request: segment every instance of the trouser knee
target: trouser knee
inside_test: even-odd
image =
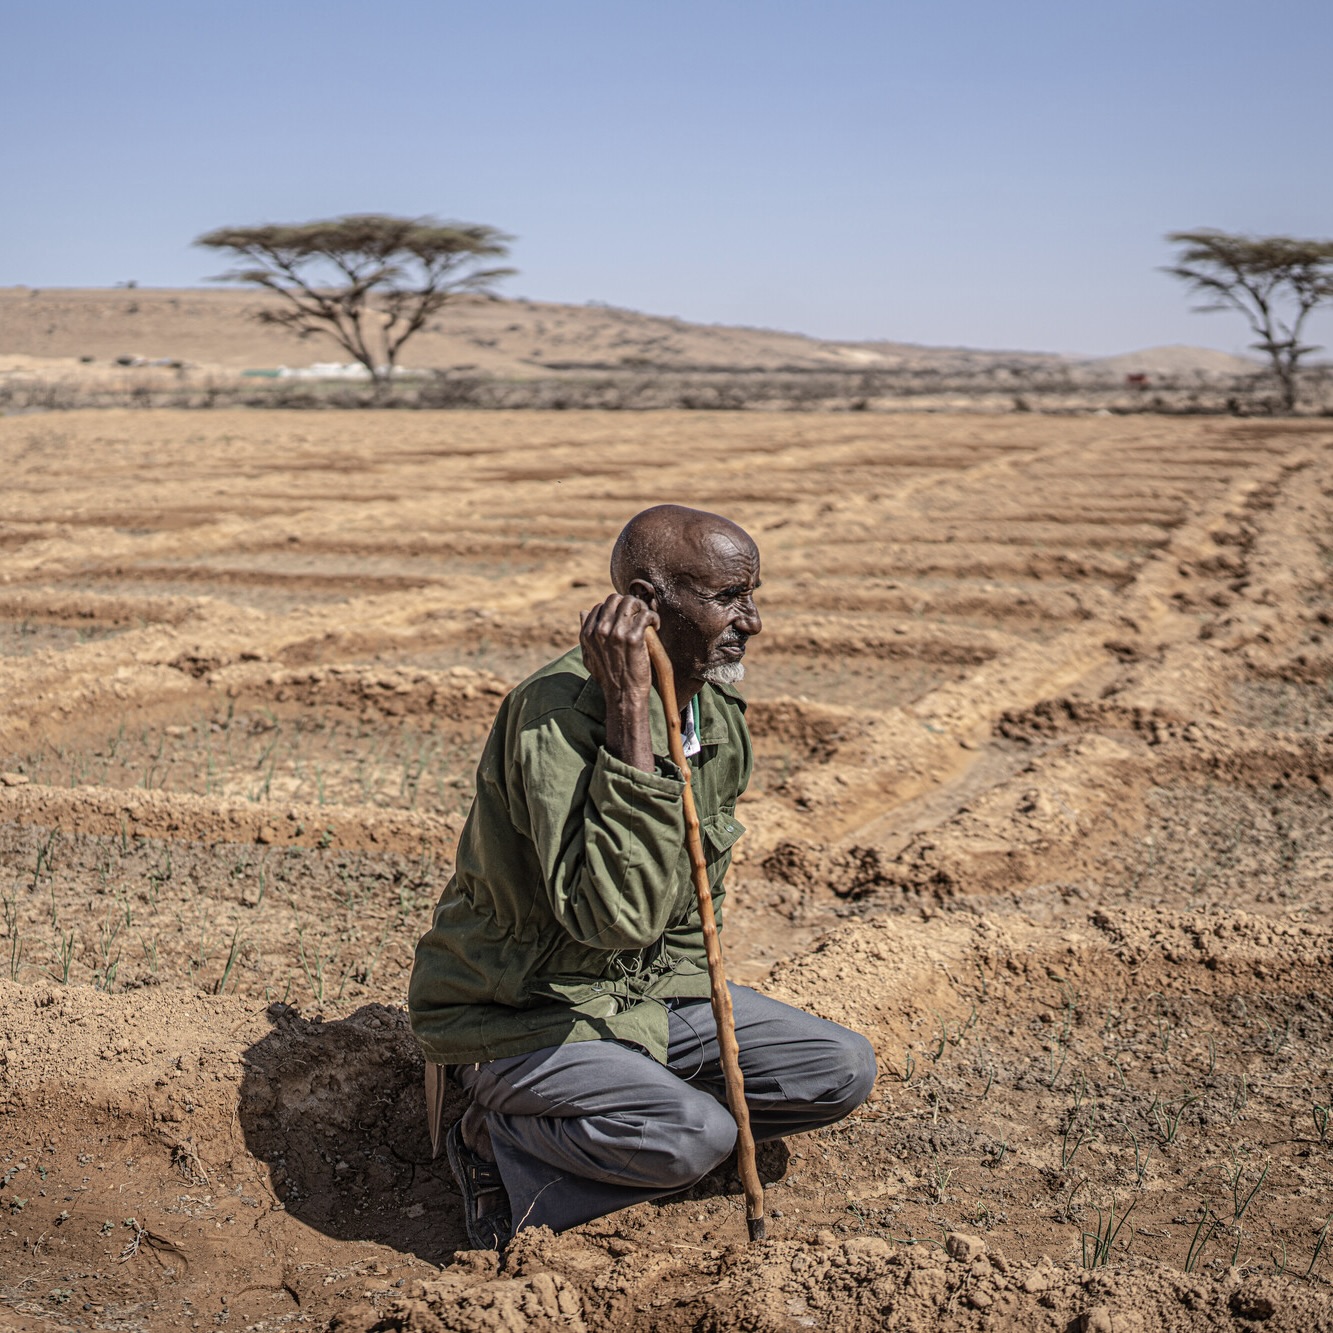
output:
[[[864,1102],[872,1090],[877,1076],[877,1062],[873,1047],[867,1038],[858,1033],[853,1033],[853,1073],[847,1089],[848,1111]]]
[[[650,1130],[653,1140],[651,1147],[645,1142],[645,1149],[653,1154],[652,1172],[663,1190],[686,1189],[718,1165],[734,1149],[737,1133],[735,1121],[725,1108],[713,1102],[700,1100],[690,1108],[689,1118],[659,1123]]]
[[[873,1088],[877,1074],[877,1063],[872,1045],[863,1035],[845,1029],[841,1041],[840,1066],[844,1074],[840,1084],[831,1090],[824,1103],[839,1118],[845,1116],[866,1100]]]

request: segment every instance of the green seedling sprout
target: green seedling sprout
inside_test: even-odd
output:
[[[976,1004],[974,1002],[970,1007],[970,1012],[968,1018],[959,1028],[953,1040],[955,1046],[961,1045],[963,1038],[978,1024],[979,1016]]]
[[[1320,1145],[1326,1143],[1330,1124],[1330,1105],[1316,1103],[1312,1103],[1312,1116]]]
[[[1049,1054],[1047,1088],[1053,1090],[1065,1064],[1068,1052],[1061,1035],[1057,1034],[1052,1040]]]
[[[1080,996],[1079,992],[1073,989],[1067,984],[1061,984],[1064,997],[1063,1014],[1058,1032],[1052,1039],[1048,1062],[1048,1075],[1046,1086],[1053,1090],[1066,1063],[1069,1047],[1069,1040]]]
[[[1287,1248],[1284,1240],[1279,1239],[1281,1247],[1281,1260],[1280,1264],[1274,1259],[1274,1272],[1275,1276],[1282,1276],[1286,1272],[1288,1261]]]
[[[243,943],[241,936],[241,928],[238,924],[234,929],[228,955],[222,975],[215,988],[214,993],[220,995],[224,993],[227,984]]]
[[[1308,1267],[1304,1276],[1309,1279],[1312,1274],[1326,1241],[1330,1224],[1333,1220],[1333,1214],[1330,1214],[1326,1219],[1320,1232]]]
[[[1095,1135],[1097,1104],[1095,1100],[1092,1102],[1088,1121],[1076,1134],[1074,1131],[1081,1099],[1079,1097],[1067,1118],[1061,1136],[1061,1170],[1067,1169],[1082,1146],[1092,1140]]]
[[[1173,1113],[1168,1104],[1156,1099],[1149,1111],[1154,1117],[1163,1145],[1170,1145],[1176,1138],[1185,1110],[1200,1098],[1195,1094],[1187,1093],[1182,1096],[1180,1104]]]
[[[1161,1052],[1169,1061],[1169,1051],[1173,1028],[1170,1020],[1160,1013],[1156,1020],[1158,1039]]]
[[[1106,1265],[1110,1259],[1112,1248],[1125,1222],[1134,1210],[1138,1201],[1133,1200],[1117,1222],[1114,1195],[1109,1210],[1104,1214],[1102,1208],[1093,1205],[1098,1217],[1096,1232],[1082,1231],[1082,1262],[1084,1268],[1091,1269]],[[1089,1241],[1093,1242],[1089,1251]]]
[[[1121,1121],[1122,1127],[1126,1130],[1134,1150],[1135,1164],[1135,1184],[1138,1189],[1142,1189],[1151,1153],[1151,1144],[1147,1147],[1146,1151],[1141,1152],[1139,1139],[1134,1129],[1127,1122]]]
[[[9,944],[8,974],[11,981],[17,982],[22,971],[24,944],[18,923],[18,909],[16,897],[12,894],[3,898],[3,913]]]
[[[120,912],[115,913],[114,919],[110,908],[108,907],[103,924],[99,927],[98,945],[102,968],[102,988],[109,991],[112,985],[120,956],[120,951],[117,947],[113,960],[112,951],[124,926],[124,919]]]
[[[1238,1267],[1238,1259],[1244,1233],[1242,1227],[1236,1226],[1236,1237],[1229,1266],[1234,1269]]]
[[[1291,1022],[1289,1017],[1284,1023],[1280,1031],[1275,1025],[1270,1024],[1265,1020],[1261,1019],[1265,1032],[1261,1044],[1261,1049],[1268,1055],[1275,1058],[1280,1053],[1287,1043],[1289,1037]]]
[[[60,980],[63,984],[68,985],[75,947],[75,932],[72,928],[68,933],[62,932],[59,937],[58,954],[60,966]]]
[[[1243,1072],[1239,1074],[1237,1086],[1233,1094],[1229,1123],[1234,1124],[1240,1113],[1248,1104],[1248,1089],[1246,1076]]]
[[[390,937],[390,931],[387,926],[378,945],[370,957],[369,961],[354,975],[359,984],[368,986],[373,976],[374,970],[382,953],[386,946]]]
[[[1079,1191],[1090,1184],[1089,1179],[1084,1175],[1074,1181],[1066,1193],[1062,1213],[1065,1218],[1072,1220],[1073,1201]]]
[[[1214,1217],[1210,1208],[1205,1202],[1202,1215],[1193,1235],[1187,1254],[1184,1269],[1185,1273],[1192,1273],[1200,1260],[1205,1246],[1220,1225],[1220,1221]]]
[[[987,1100],[989,1096],[995,1077],[995,1069],[993,1063],[987,1065],[987,1077],[985,1085],[980,1096],[980,1100]]]
[[[1242,1200],[1244,1167],[1233,1154],[1231,1171],[1226,1173],[1232,1191],[1233,1201],[1233,1223],[1239,1224],[1264,1182],[1271,1166],[1271,1159],[1266,1159],[1257,1179],[1253,1186]]]
[[[938,1062],[949,1044],[949,1033],[947,1025],[937,1012],[934,1017],[940,1022],[941,1032],[935,1040],[935,1047],[929,1054],[932,1062]]]
[[[325,969],[337,956],[337,949],[332,947],[326,955],[317,948],[314,953],[313,968],[304,943],[304,926],[297,928],[298,958],[314,997],[319,1002],[324,1002],[325,978]],[[344,974],[342,986],[345,986],[348,974]]]
[[[936,1155],[933,1161],[931,1182],[935,1202],[941,1204],[944,1200],[946,1191],[954,1175],[954,1170],[945,1166]]]

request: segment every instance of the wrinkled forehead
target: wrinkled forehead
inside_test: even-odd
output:
[[[744,530],[735,525],[728,524],[698,532],[681,542],[677,552],[676,571],[678,575],[704,586],[723,586],[734,583],[750,584],[758,580],[760,558],[757,546]]]

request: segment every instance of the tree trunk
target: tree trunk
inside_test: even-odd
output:
[[[1278,377],[1282,387],[1282,403],[1284,412],[1289,414],[1294,411],[1297,400],[1298,389],[1295,366],[1279,362],[1277,369]]]
[[[373,401],[377,404],[382,404],[390,395],[392,388],[392,376],[393,366],[390,364],[383,367],[371,367]]]
[[[1282,411],[1290,414],[1294,409],[1297,399],[1296,367],[1285,354],[1282,347],[1269,344],[1265,349],[1269,355],[1273,373],[1280,386]]]

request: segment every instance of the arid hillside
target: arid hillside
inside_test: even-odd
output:
[[[768,330],[702,325],[592,303],[580,306],[528,301],[466,297],[449,307],[410,344],[405,364],[427,368],[482,370],[490,373],[529,375],[564,369],[638,369],[646,366],[685,369],[770,370],[785,369],[856,369],[914,358],[924,361],[994,355],[889,344],[839,344]],[[232,289],[49,290],[0,288],[0,354],[69,359],[90,356],[100,363],[121,356],[180,359],[208,367],[231,370],[347,359],[330,340],[301,340],[284,331],[259,324],[252,317],[269,299],[258,293]],[[1056,361],[1057,357],[1032,357],[1034,363]]]
[[[0,420],[0,1323],[20,1329],[659,1330],[1333,1329],[1333,897],[1333,605],[1333,422],[869,413],[143,412],[47,412]],[[728,894],[726,945],[733,977],[867,1032],[881,1061],[877,1092],[845,1125],[763,1150],[772,1240],[749,1248],[736,1183],[725,1168],[688,1192],[557,1236],[525,1234],[499,1271],[493,1255],[465,1252],[455,1185],[424,1134],[419,1062],[402,1007],[412,949],[449,870],[479,746],[506,688],[573,642],[578,612],[604,593],[610,540],[644,504],[679,498],[735,516],[762,547],[764,632],[750,647],[749,716],[759,759]]]
[[[410,343],[403,362],[410,367],[525,377],[575,371],[921,371],[968,375],[999,368],[1035,370],[1066,369],[1096,375],[1103,365],[1045,353],[920,346],[889,341],[831,342],[780,331],[693,323],[590,302],[583,305],[467,297],[448,307]],[[180,360],[202,370],[229,371],[348,359],[330,339],[306,339],[255,322],[254,315],[271,298],[239,289],[54,289],[0,288],[0,366],[22,358],[106,368],[120,358]],[[1107,359],[1107,373],[1116,377],[1126,370],[1167,375],[1233,375],[1253,372],[1254,363],[1202,348],[1167,347]]]

